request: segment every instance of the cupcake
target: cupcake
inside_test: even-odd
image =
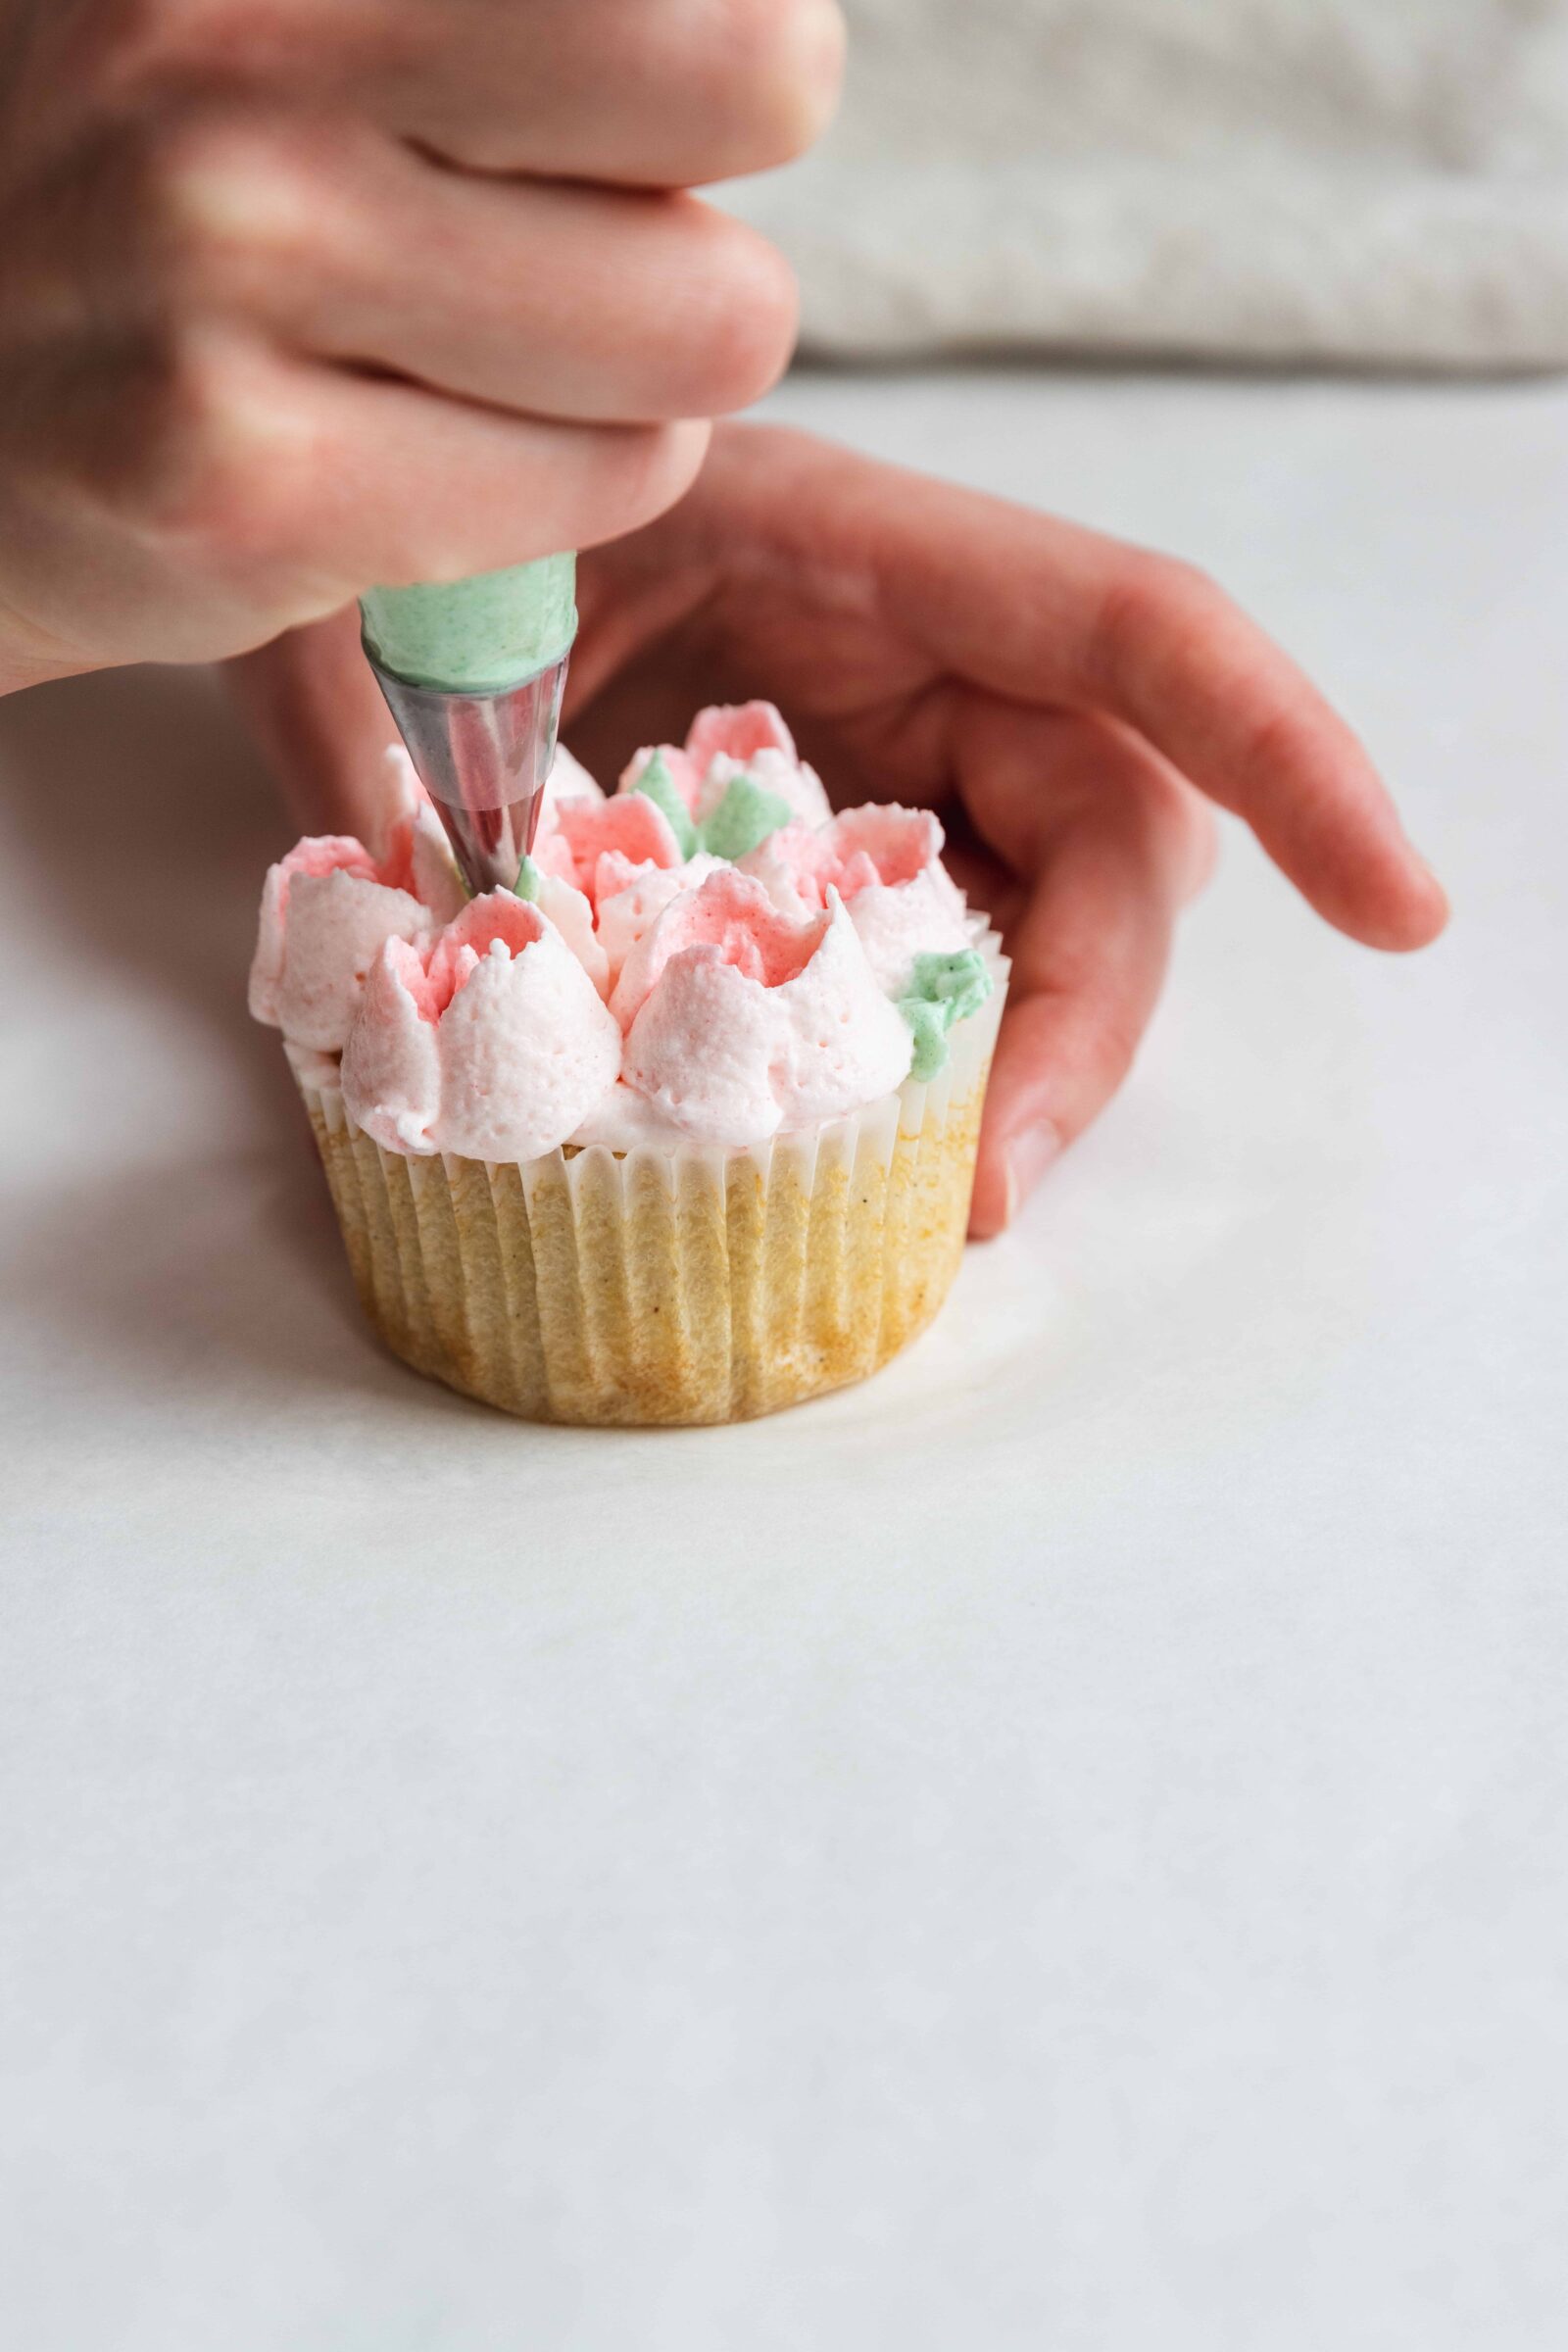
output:
[[[348,836],[303,840],[267,877],[251,987],[252,1013],[278,1029],[308,1108],[364,1310],[397,1356],[463,1393],[529,1420],[616,1425],[719,1423],[762,1414],[871,1374],[928,1324],[945,1298],[962,1250],[984,1094],[1008,970],[995,934],[966,906],[941,862],[942,829],[933,813],[877,804],[837,813],[770,704],[701,711],[684,744],[641,750],[609,797],[564,750],[557,755],[533,849],[513,889],[467,899],[433,809],[397,753],[404,808],[381,858]]]

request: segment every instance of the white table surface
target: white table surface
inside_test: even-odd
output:
[[[1464,2352],[1560,2345],[1568,2328],[1568,1488],[1564,1481],[1567,391],[998,372],[796,380],[772,406],[850,440],[1175,547],[1212,567],[1304,658],[1367,732],[1456,899],[1450,938],[1423,958],[1380,960],[1310,920],[1235,828],[1133,1083],[1003,1244],[971,1253],[939,1329],[870,1387],[768,1422],[713,1434],[529,1431],[420,1383],[366,1338],[276,1044],[242,1009],[255,897],[281,822],[209,684],[168,672],[73,682],[0,709],[5,1338],[0,1417],[4,2247],[0,2332],[22,2352]]]

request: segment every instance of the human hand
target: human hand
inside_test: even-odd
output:
[[[676,500],[701,466],[709,418],[756,398],[786,364],[796,321],[793,284],[784,262],[757,235],[682,190],[786,160],[821,127],[836,89],[842,33],[833,0],[0,0],[0,691],[114,662],[225,657],[342,606],[370,584],[458,577],[630,530]]]
[[[1425,945],[1446,921],[1444,893],[1406,841],[1387,793],[1357,741],[1286,656],[1200,572],[1071,524],[860,458],[791,431],[730,424],[719,429],[697,486],[659,522],[596,552],[579,568],[580,630],[566,713],[574,750],[608,774],[641,742],[680,738],[696,704],[763,694],[778,702],[839,803],[890,798],[941,811],[956,874],[1002,927],[1015,967],[987,1103],[970,1227],[978,1237],[1000,1232],[1051,1158],[1091,1122],[1124,1078],[1160,989],[1178,911],[1207,878],[1216,847],[1212,804],[1238,812],[1319,914],[1359,941],[1393,951]],[[370,830],[388,727],[348,614],[250,658],[242,691],[295,786],[297,810],[312,829]]]

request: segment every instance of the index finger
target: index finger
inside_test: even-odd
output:
[[[923,628],[961,645],[968,673],[1009,697],[1107,711],[1143,735],[1217,805],[1245,818],[1272,858],[1330,923],[1372,946],[1399,950],[1423,946],[1441,931],[1448,909],[1443,889],[1407,839],[1391,797],[1357,737],[1297,664],[1205,575],[1183,563],[1000,504],[989,514],[949,514],[942,577],[909,547],[900,570],[901,591],[917,608]],[[1006,583],[1006,600],[972,601],[954,593],[967,575]]]
[[[1357,737],[1296,664],[1213,581],[1187,564],[1006,502],[838,452],[819,479],[808,446],[772,454],[812,472],[809,497],[778,501],[789,528],[813,537],[815,559],[848,582],[870,580],[880,614],[917,641],[935,664],[1017,703],[1109,713],[1140,733],[1214,803],[1246,819],[1269,855],[1326,920],[1371,946],[1410,950],[1440,932],[1448,911],[1443,890],[1405,836],[1394,804]]]

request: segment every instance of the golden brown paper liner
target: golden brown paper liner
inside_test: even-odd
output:
[[[948,1069],[927,1086],[912,1081],[860,1112],[746,1152],[688,1145],[561,1150],[522,1165],[387,1152],[355,1126],[316,1056],[295,1063],[364,1309],[392,1351],[416,1369],[469,1396],[529,1420],[591,1425],[713,1424],[759,1416],[870,1375],[930,1323],[948,1293],[963,1248],[986,1080],[1004,992],[1004,963],[992,952],[999,984],[987,1005],[953,1032]]]

